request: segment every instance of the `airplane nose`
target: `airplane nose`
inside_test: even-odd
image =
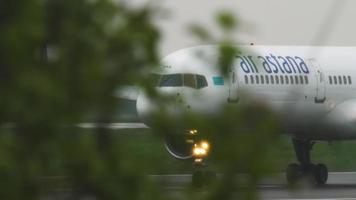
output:
[[[158,101],[160,102],[154,101],[157,99],[153,99],[147,96],[144,92],[140,92],[137,98],[136,105],[137,113],[140,120],[146,124],[149,124],[154,114],[161,111],[165,111],[167,115],[168,114],[174,116],[174,115],[178,115],[187,109],[189,110],[190,109],[190,105],[186,104],[180,92],[174,91],[164,91],[160,90],[160,95],[164,95],[168,97],[172,97],[173,98],[164,102]]]

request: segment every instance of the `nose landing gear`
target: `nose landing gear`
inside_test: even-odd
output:
[[[208,185],[209,185],[214,182],[217,178],[217,176],[215,172],[214,171],[210,171],[202,169],[198,169],[200,170],[196,170],[192,175],[192,185],[195,187],[202,187]]]
[[[327,182],[328,176],[328,171],[327,167],[323,164],[316,164],[316,165],[312,163],[310,157],[310,153],[315,142],[307,140],[299,140],[293,139],[293,144],[296,156],[300,164],[293,163],[288,165],[286,172],[286,176],[288,184],[294,184],[303,179],[307,179],[311,183],[315,185],[319,185],[319,186],[323,185]]]
[[[202,187],[210,184],[216,180],[216,173],[212,171],[207,170],[206,167],[205,160],[210,152],[210,145],[208,141],[204,140],[200,140],[199,142],[194,143],[193,149],[192,150],[192,154],[194,161],[195,170],[192,175],[192,182],[193,186],[198,187]]]

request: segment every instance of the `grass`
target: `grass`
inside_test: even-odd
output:
[[[178,160],[169,155],[164,146],[164,142],[148,130],[124,130],[119,133],[117,137],[121,140],[121,144],[125,144],[123,148],[131,153],[132,159],[143,159],[148,162],[146,164],[145,172],[151,174],[187,173],[191,172],[193,168],[191,162]],[[356,156],[356,141],[344,141],[342,142],[335,142],[331,144],[326,142],[322,142],[315,144],[312,153],[312,159],[314,163],[323,163],[327,165],[330,171],[356,171],[356,159],[353,158]],[[281,136],[278,143],[279,145],[272,158],[276,159],[278,164],[275,169],[277,171],[284,171],[287,165],[292,162],[296,162],[291,140],[289,136]],[[158,166],[153,164],[153,162],[161,163]]]

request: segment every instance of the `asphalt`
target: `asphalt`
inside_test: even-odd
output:
[[[270,178],[265,179],[257,186],[259,199],[299,199],[328,199],[347,200],[356,199],[356,172],[337,172],[335,173],[329,173],[329,178],[327,184],[322,187],[316,187],[309,184],[301,184],[295,188],[288,187],[283,174],[277,174]],[[155,175],[149,176],[155,181],[159,183],[166,192],[174,197],[180,197],[184,198],[183,194],[186,189],[191,183],[191,175],[187,174],[177,174],[173,175]]]

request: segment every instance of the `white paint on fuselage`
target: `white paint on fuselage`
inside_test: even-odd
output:
[[[356,120],[353,116],[349,116],[347,112],[352,112],[351,109],[356,106],[353,101],[356,96],[354,83],[356,72],[353,66],[356,62],[354,55],[356,55],[356,49],[348,47],[278,47],[247,47],[258,55],[266,56],[271,54],[284,57],[289,56],[293,57],[297,56],[303,59],[309,68],[309,73],[284,73],[280,70],[276,73],[266,73],[261,65],[259,65],[260,73],[245,73],[238,62],[235,66],[239,68],[239,74],[240,88],[251,97],[256,100],[260,100],[267,104],[269,108],[282,116],[284,123],[290,132],[299,137],[309,137],[315,139],[321,139],[325,140],[332,139],[355,138],[356,134],[356,127],[353,125]],[[244,84],[244,75],[252,75],[287,76],[308,77],[308,84],[294,84],[276,84]],[[329,80],[329,76],[338,76],[346,76],[350,76],[352,80],[352,84],[330,84]],[[331,117],[335,112],[340,113],[338,109],[344,101],[351,101],[348,106],[349,111],[344,110],[336,117]],[[318,70],[322,71],[324,82],[318,88]],[[325,102],[316,104],[315,100],[318,96],[325,96]],[[344,117],[344,121],[337,122],[339,117]],[[318,89],[323,92],[323,95],[318,94]],[[310,52],[318,53],[313,55]],[[321,88],[325,86],[325,91]]]
[[[176,73],[185,74],[189,73],[193,74],[197,74],[205,76],[209,86],[201,89],[195,89],[187,87],[180,88],[178,87],[171,87],[171,90],[175,90],[180,92],[184,98],[184,102],[190,106],[192,110],[198,112],[202,112],[208,114],[213,114],[219,110],[222,107],[221,104],[225,104],[228,93],[228,87],[226,87],[226,84],[222,86],[214,86],[212,76],[221,76],[220,70],[217,66],[217,62],[218,54],[215,47],[211,46],[206,46],[202,48],[191,48],[180,50],[171,54],[164,58],[162,62],[164,66],[160,72],[160,73],[165,74],[172,74]],[[158,88],[159,91],[166,90],[166,88]]]
[[[199,90],[186,87],[158,88],[158,90],[164,92],[168,90],[170,94],[179,93],[184,99],[184,103],[193,111],[213,114],[219,110],[224,104],[228,104],[229,90],[236,92],[239,99],[238,103],[230,103],[234,106],[241,106],[243,101],[250,101],[259,102],[264,104],[282,118],[287,131],[297,137],[311,138],[317,140],[327,140],[356,138],[356,67],[356,48],[350,47],[310,47],[288,46],[239,46],[240,53],[236,56],[251,56],[253,61],[249,66],[257,68],[247,70],[241,66],[241,59],[237,57],[233,66],[237,76],[238,84],[231,84],[231,76],[224,77],[224,85],[214,85],[213,76],[222,76],[217,60],[219,54],[214,46],[201,46],[180,50],[169,55],[163,59],[164,68],[159,72],[163,74],[188,73],[204,75],[208,82],[208,87]],[[274,72],[270,72],[263,67],[262,59],[272,55],[284,57],[301,58],[308,69],[300,70],[294,65],[294,70],[284,70],[283,66],[276,69],[273,65]],[[274,84],[264,82],[256,85],[256,76],[279,76],[298,77],[302,76],[304,84],[293,84],[281,83],[280,78],[278,85],[274,79]],[[350,76],[353,84],[330,84],[329,77],[342,76]],[[255,82],[251,84],[250,76],[254,76]],[[249,80],[247,84],[245,81],[245,75]],[[306,85],[304,76],[309,80]],[[324,81],[320,81],[321,75]],[[319,103],[315,101],[316,97]]]

